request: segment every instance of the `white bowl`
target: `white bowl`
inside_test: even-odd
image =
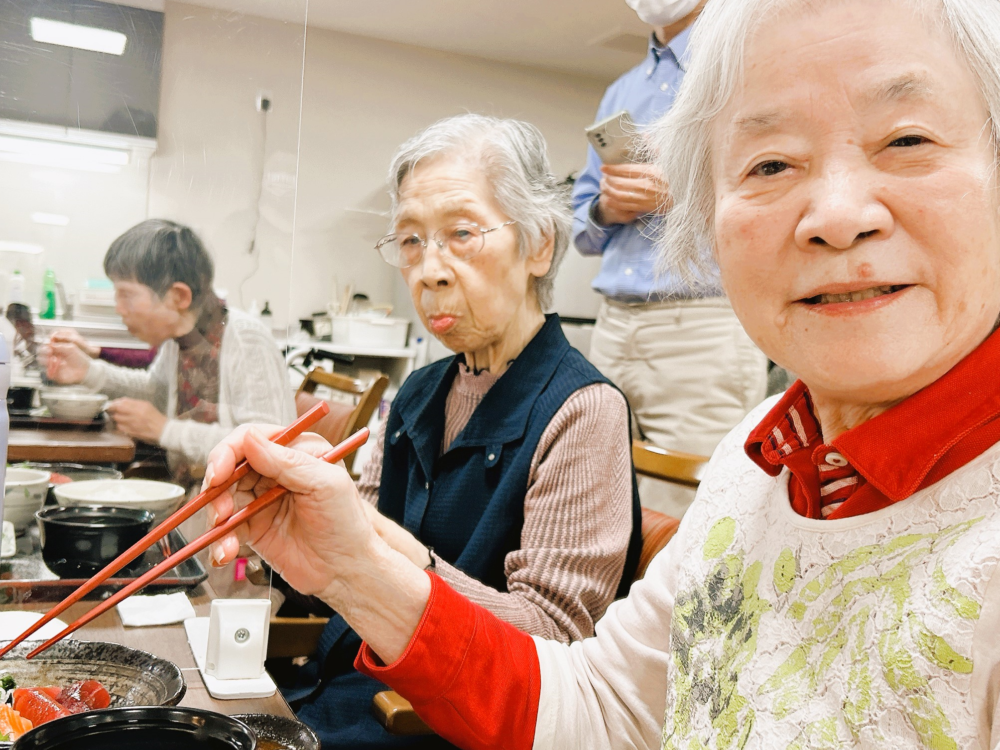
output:
[[[153,513],[158,523],[168,516],[183,500],[185,493],[184,487],[169,483],[139,479],[109,480],[88,480],[53,486],[53,490],[59,506],[97,505],[145,509]]]
[[[41,404],[49,410],[54,418],[70,420],[87,420],[94,419],[104,408],[108,400],[107,395],[84,392],[76,390],[49,389],[41,391],[40,398]]]
[[[6,471],[3,511],[3,518],[13,524],[17,532],[22,532],[32,524],[34,513],[43,506],[47,492],[51,473],[32,469],[8,467]]]

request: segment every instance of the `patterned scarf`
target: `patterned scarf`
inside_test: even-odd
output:
[[[218,410],[220,390],[220,356],[223,336],[228,317],[228,311],[223,302],[213,295],[206,301],[194,328],[188,333],[175,339],[179,347],[177,378],[177,396],[176,419],[188,419],[202,423],[214,423],[218,421]],[[185,487],[196,479],[199,467],[189,466],[186,462],[176,467],[177,479]]]

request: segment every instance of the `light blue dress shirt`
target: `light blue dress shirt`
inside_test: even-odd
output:
[[[658,272],[655,239],[660,219],[654,216],[642,217],[631,224],[602,226],[593,220],[593,210],[600,193],[601,161],[593,147],[588,146],[587,165],[576,181],[573,192],[573,236],[576,247],[584,255],[602,255],[601,270],[592,283],[594,289],[608,298],[627,303],[659,301],[668,298],[680,299],[723,296],[719,285],[710,285],[695,292],[675,273],[668,271]],[[671,107],[684,74],[684,63],[691,27],[687,27],[664,47],[659,47],[652,35],[649,51],[642,63],[626,73],[608,88],[600,105],[595,122],[627,109],[636,125],[643,126],[653,123]]]

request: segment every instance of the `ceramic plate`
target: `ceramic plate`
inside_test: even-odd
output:
[[[320,750],[321,745],[318,737],[308,726],[296,720],[267,714],[241,714],[231,717],[241,721],[249,727],[257,737],[257,750]]]
[[[113,643],[66,640],[57,643],[43,653],[29,661],[22,658],[37,645],[39,641],[25,641],[0,660],[0,673],[10,673],[19,686],[67,686],[79,680],[94,679],[100,681],[111,694],[111,707],[138,706],[174,706],[183,698],[186,688],[181,670],[173,663],[139,650]],[[0,748],[10,746],[0,742]]]

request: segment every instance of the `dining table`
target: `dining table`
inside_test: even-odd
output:
[[[279,691],[266,698],[219,700],[209,694],[199,673],[182,624],[124,628],[116,608],[112,608],[77,631],[72,637],[83,640],[110,642],[145,651],[174,663],[182,670],[187,688],[180,705],[209,710],[228,715],[259,713],[296,718]],[[188,594],[197,616],[208,616],[212,600],[216,597],[209,582],[200,585]],[[98,602],[86,600],[70,607],[60,618],[70,623],[90,609]],[[25,610],[45,612],[53,603],[26,603],[18,607]]]
[[[50,462],[64,462],[89,464],[130,463],[136,454],[136,444],[131,438],[113,429],[91,430],[35,428],[15,428],[9,430],[7,459],[9,463],[27,461]]]

